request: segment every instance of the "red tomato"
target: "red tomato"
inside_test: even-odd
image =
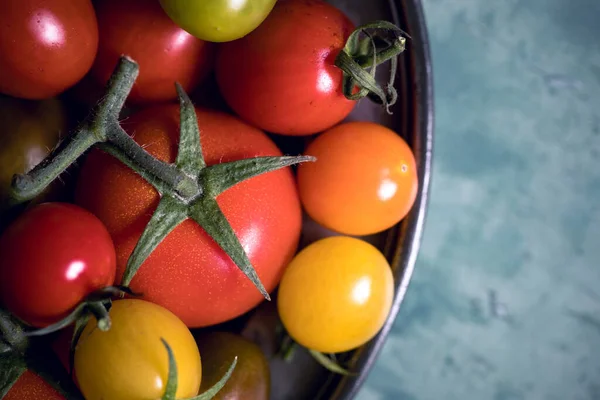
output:
[[[267,131],[289,135],[305,135],[323,131],[344,119],[353,109],[355,102],[346,99],[342,92],[342,71],[334,65],[335,59],[354,27],[351,21],[338,9],[320,0],[283,0],[278,2],[269,16],[256,30],[241,39],[221,45],[217,58],[216,75],[223,96],[232,109],[245,120]]]
[[[193,220],[187,220],[170,233],[143,264],[130,284],[132,289],[143,294],[145,299],[163,306],[173,312],[190,327],[206,326],[226,321],[242,314],[258,304],[262,299],[260,293],[210,237]],[[279,281],[285,266],[295,252],[301,228],[301,208],[293,175],[288,168],[252,178],[225,191],[216,199],[246,251],[267,291],[273,290]],[[117,280],[121,277],[128,258],[158,202],[159,196],[156,190],[135,173],[111,157],[99,151],[93,151],[83,164],[76,194],[76,201],[97,215],[106,225],[113,238],[117,253]],[[197,109],[204,157],[208,165],[258,156],[276,156],[282,154],[274,143],[262,132],[227,114]],[[122,126],[129,132],[135,132],[134,139],[153,155],[164,161],[173,162],[177,152],[179,117],[179,107],[167,105],[147,109],[130,117]]]
[[[325,132],[309,144],[304,153],[317,157],[317,162],[299,166],[298,171],[298,183],[301,200],[308,214],[320,224],[332,230],[348,235],[366,235],[376,233],[389,228],[405,217],[412,207],[418,191],[418,179],[416,163],[412,150],[404,140],[393,131],[382,125],[369,122],[350,122],[341,124]]]
[[[97,50],[98,40],[98,30],[93,6],[89,0],[2,0],[0,4],[0,92],[13,96],[31,99],[41,99],[55,96],[73,85],[83,77],[91,67]]]
[[[1,400],[23,400],[28,399],[51,400],[64,400],[64,397],[57,392],[52,386],[37,375],[27,369],[13,385],[7,394]]]
[[[42,327],[53,323],[64,317],[89,293],[113,283],[115,275],[115,251],[109,234],[101,222],[93,215],[80,207],[65,203],[46,203],[34,207],[24,213],[5,230],[0,239],[0,302],[17,317],[34,326]]]
[[[127,54],[139,64],[141,72],[127,100],[137,102],[161,101],[177,98],[174,82],[179,82],[187,92],[191,91],[210,70],[212,53],[210,44],[194,37],[175,24],[163,11],[158,1],[138,0],[102,0],[96,7],[100,37],[97,57],[91,71],[92,76],[103,85],[107,82],[122,54]]]

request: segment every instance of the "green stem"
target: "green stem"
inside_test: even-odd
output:
[[[402,37],[395,40],[392,44],[385,48],[381,49],[376,52],[375,57],[372,55],[368,56],[364,55],[355,58],[355,61],[363,68],[367,68],[371,67],[376,59],[378,64],[380,64],[397,57],[399,53],[403,52],[405,49],[406,39]]]
[[[43,162],[39,164],[28,173],[16,175],[13,178],[11,190],[11,196],[16,203],[18,203],[30,200],[41,194],[51,182],[55,179],[62,173],[85,152],[92,146],[100,141],[97,136],[90,129],[82,129],[75,135],[64,141],[56,148],[51,153]]]
[[[175,190],[182,197],[186,199],[196,197],[201,192],[197,182],[183,173],[173,164],[168,164],[157,159],[140,146],[131,136],[127,134],[117,121],[107,122],[107,137],[110,143],[121,151],[128,159],[132,161],[131,166],[137,173],[142,172],[153,176]]]
[[[13,179],[11,190],[12,204],[16,204],[33,199],[44,191],[46,187],[91,147],[96,144],[108,141],[122,153],[129,161],[129,165],[137,171],[142,171],[164,183],[184,199],[190,199],[199,195],[201,191],[197,182],[179,170],[172,164],[165,163],[152,156],[140,146],[123,130],[118,121],[119,114],[139,72],[139,67],[134,61],[127,57],[122,57],[119,62],[107,86],[106,94],[91,113],[89,119],[84,122],[70,138],[64,141],[41,163],[26,174],[16,175]]]
[[[351,33],[345,45],[336,58],[335,65],[344,72],[344,76],[342,88],[344,95],[350,100],[357,100],[366,97],[373,101],[386,107],[387,112],[391,114],[390,107],[396,102],[397,94],[393,86],[394,77],[391,76],[386,85],[381,85],[375,78],[376,66],[391,60],[391,75],[396,75],[396,57],[405,50],[406,36],[405,32],[388,21],[375,21],[375,22],[360,26],[355,31]],[[360,40],[361,34],[367,35],[366,39]],[[382,48],[379,44],[385,44]]]
[[[137,63],[127,56],[122,56],[119,61],[108,82],[105,95],[96,107],[96,117],[95,121],[99,124],[110,119],[117,120],[121,111],[139,73],[139,67]]]
[[[0,308],[0,342],[5,342],[11,350],[9,351],[15,351],[23,354],[28,346],[28,339],[24,333],[22,325],[8,312]]]
[[[44,191],[46,187],[93,145],[107,140],[106,133],[106,125],[108,120],[117,121],[120,112],[139,72],[139,67],[134,61],[127,57],[122,57],[108,83],[106,94],[92,113],[92,123],[85,122],[75,135],[60,144],[46,159],[27,174],[16,175],[13,179],[11,193],[13,203],[19,203],[33,199]]]
[[[103,303],[99,302],[91,302],[86,305],[95,317],[97,321],[97,325],[98,329],[104,332],[110,330],[111,326],[111,320],[108,312]]]

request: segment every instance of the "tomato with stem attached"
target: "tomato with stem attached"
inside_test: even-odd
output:
[[[276,0],[207,0],[199,1],[177,0],[160,0],[160,4],[171,19],[188,32],[201,39],[213,42],[224,42],[238,39],[246,35],[262,23],[274,6]]]
[[[300,344],[312,350],[328,353],[344,352],[356,348],[370,340],[382,327],[390,311],[394,292],[391,268],[382,253],[371,244],[356,238],[341,236],[334,236],[317,241],[300,251],[288,266],[280,284],[277,301],[278,309],[283,324],[290,336]]]
[[[373,234],[389,228],[405,217],[410,210],[416,198],[418,186],[418,178],[415,158],[411,149],[405,141],[391,129],[379,124],[368,122],[350,122],[341,124],[322,134],[309,144],[304,153],[314,156],[319,160],[315,163],[300,165],[298,171],[298,184],[303,206],[311,217],[322,225],[332,230],[349,235],[364,235]]]
[[[75,352],[74,369],[79,386],[86,400],[110,399],[115,400],[127,400],[160,399],[165,392],[169,369],[168,353],[161,339],[167,342],[173,352],[177,367],[178,379],[176,398],[181,399],[190,398],[197,395],[200,387],[202,371],[200,355],[192,334],[182,321],[169,311],[153,303],[136,299],[115,300],[109,311],[113,326],[105,333],[96,328],[96,319],[91,319],[86,326],[76,346]]]
[[[96,5],[96,11],[100,36],[97,55],[90,75],[103,85],[108,81],[120,56],[125,53],[140,65],[140,72],[128,98],[129,102],[155,102],[175,99],[177,95],[173,82],[177,82],[188,92],[194,89],[208,73],[212,66],[212,46],[188,33],[174,23],[163,11],[158,2],[143,0],[103,0]]]
[[[100,220],[84,209],[75,205],[64,203],[43,203],[28,210],[9,225],[0,238],[0,303],[14,315],[28,324],[38,327],[43,327],[59,321],[71,311],[89,294],[113,283],[115,275],[115,251],[110,235]]]
[[[187,219],[172,230],[143,263],[130,284],[132,291],[143,294],[145,299],[161,305],[173,312],[190,327],[201,327],[223,322],[245,313],[262,301],[261,294],[216,242],[193,220]],[[294,178],[291,169],[287,168],[253,177],[228,189],[215,199],[229,222],[267,291],[272,291],[279,281],[285,267],[296,251],[301,229],[301,208]],[[76,191],[76,201],[99,217],[106,225],[113,238],[117,253],[117,283],[119,283],[129,258],[159,201],[159,194],[150,184],[126,166],[105,153],[95,150],[90,153],[82,167]],[[281,152],[267,135],[230,115],[214,111],[196,109],[197,118],[201,133],[200,138],[205,161],[209,165],[262,156],[280,156]],[[144,110],[129,117],[122,125],[151,154],[163,161],[173,162],[176,156],[179,136],[179,108],[175,105],[161,105]]]
[[[31,99],[42,99],[52,97],[64,91],[79,81],[89,70],[96,54],[98,42],[98,27],[91,0],[28,0],[8,1],[0,1],[0,92],[13,96]]]
[[[222,95],[230,107],[246,121],[269,132],[290,135],[305,135],[320,132],[343,120],[352,110],[356,102],[344,97],[342,85],[343,73],[335,64],[335,60],[354,28],[352,22],[337,8],[320,0],[284,0],[277,3],[271,14],[260,27],[242,39],[222,45],[217,55],[216,76]],[[238,60],[244,60],[242,65]]]

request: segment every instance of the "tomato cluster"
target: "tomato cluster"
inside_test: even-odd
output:
[[[205,330],[251,312],[268,293],[275,294],[281,323],[291,338],[312,351],[331,353],[349,351],[369,341],[381,328],[390,311],[394,292],[391,268],[381,251],[359,237],[379,233],[399,223],[410,211],[418,190],[417,165],[409,145],[390,128],[371,122],[344,122],[359,98],[374,90],[370,72],[380,48],[371,35],[353,50],[355,26],[340,10],[321,0],[160,1],[133,0],[5,0],[0,3],[0,116],[6,123],[0,133],[0,308],[8,311],[16,329],[0,331],[0,346],[7,342],[12,358],[22,355],[15,344],[28,330],[32,336],[62,329],[52,340],[54,349],[85,399],[195,398],[201,390],[223,398],[269,398],[269,364],[258,347],[241,336]],[[61,386],[50,386],[34,370],[20,367],[18,375],[0,372],[0,398],[64,398]],[[139,67],[120,120],[99,119],[118,89],[124,72],[118,68],[131,59]],[[304,214],[336,235],[316,240],[298,252]],[[308,136],[304,156],[290,161],[276,143],[286,136]],[[67,163],[87,131],[90,143]],[[87,102],[100,104],[85,118],[79,107]],[[27,199],[18,185],[41,188]],[[191,107],[185,91],[204,106]],[[387,93],[375,91],[376,97],[385,104]],[[123,131],[120,143],[109,135]],[[46,179],[54,165],[61,170]],[[301,162],[296,171],[286,167]]]

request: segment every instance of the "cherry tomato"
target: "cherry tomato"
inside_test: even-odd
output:
[[[93,215],[80,207],[65,203],[45,203],[34,207],[24,213],[5,230],[0,239],[0,302],[17,317],[33,326],[42,327],[56,322],[65,316],[87,295],[93,291],[112,284],[115,276],[115,251],[109,234],[101,222]]]
[[[278,310],[283,324],[290,335],[300,344],[310,349],[328,353],[344,352],[355,348],[367,342],[381,329],[389,313],[393,297],[393,278],[389,264],[379,250],[367,242],[351,237],[338,236],[322,239],[313,243],[298,253],[286,270],[281,282],[278,294]]]
[[[338,9],[320,0],[283,0],[278,2],[272,12],[262,25],[243,39],[222,45],[217,57],[216,68],[216,77],[223,96],[231,108],[245,120],[266,131],[289,135],[305,135],[323,131],[344,119],[353,109],[355,102],[346,99],[342,92],[342,71],[334,65],[335,59],[354,27],[351,21]]]
[[[213,332],[200,335],[197,339],[198,346],[202,356],[203,376],[201,392],[207,390],[219,380],[227,370],[233,359],[237,356],[238,362],[231,376],[225,385],[212,400],[242,400],[246,399],[259,400],[268,400],[270,391],[270,372],[268,362],[259,347],[252,342],[238,335],[226,332]]]
[[[261,302],[262,298],[259,292],[226,254],[196,222],[188,219],[174,229],[158,246],[142,265],[131,283],[132,290],[145,294],[144,298],[170,309],[190,327],[201,327],[223,322],[243,314]],[[261,175],[240,183],[218,196],[217,201],[234,230],[266,289],[271,292],[278,283],[284,268],[296,251],[301,227],[301,208],[293,175],[289,168]],[[157,204],[159,197],[155,189],[130,169],[101,151],[92,151],[83,165],[76,192],[76,201],[99,217],[106,225],[113,238],[117,253],[117,280],[120,280],[128,259]],[[197,109],[198,120],[204,157],[208,165],[258,156],[278,156],[282,153],[265,134],[234,117],[220,112]],[[175,105],[165,105],[147,109],[131,116],[123,125],[146,150],[163,161],[174,162],[177,151],[179,118],[179,107]]]
[[[113,324],[109,331],[103,332],[96,328],[96,321],[92,318],[85,328],[77,344],[75,352],[74,369],[81,390],[86,400],[133,400],[160,399],[164,393],[168,375],[168,353],[160,338],[165,340],[172,349],[177,366],[178,380],[176,398],[189,398],[197,395],[200,385],[202,372],[200,355],[193,337],[187,327],[171,312],[153,303],[135,299],[115,300],[109,312]]]
[[[27,369],[13,385],[6,395],[1,400],[23,400],[27,399],[54,400],[65,400],[65,398],[60,394],[48,383],[39,376]]]
[[[8,193],[13,175],[27,172],[44,159],[50,151],[58,143],[60,136],[66,134],[67,128],[67,114],[64,106],[58,99],[51,99],[40,101],[31,101],[18,99],[0,95],[0,120],[2,124],[2,131],[0,135],[0,203],[5,203],[8,198]]]
[[[308,214],[320,224],[335,231],[350,235],[366,235],[382,231],[399,222],[410,210],[416,197],[418,185],[417,170],[414,156],[410,148],[402,138],[390,129],[378,124],[367,122],[349,122],[335,127],[316,138],[306,149],[304,153],[318,157],[315,163],[301,165],[298,170],[298,183],[302,202]]]
[[[160,4],[171,19],[188,32],[201,39],[213,42],[225,42],[241,38],[249,33],[262,23],[273,8],[276,0],[207,0],[199,1],[177,0],[160,0]]]
[[[104,85],[110,77],[121,55],[126,54],[135,60],[140,66],[140,72],[127,101],[140,102],[156,102],[177,98],[174,82],[179,82],[188,93],[206,76],[211,67],[212,46],[189,34],[174,23],[163,11],[157,1],[137,0],[104,0],[97,3],[96,10],[100,35],[98,53],[91,71],[93,77]]]
[[[13,96],[31,99],[41,99],[55,96],[73,85],[85,75],[91,67],[97,50],[98,40],[98,29],[93,6],[89,0],[2,0],[0,4],[0,92]]]

